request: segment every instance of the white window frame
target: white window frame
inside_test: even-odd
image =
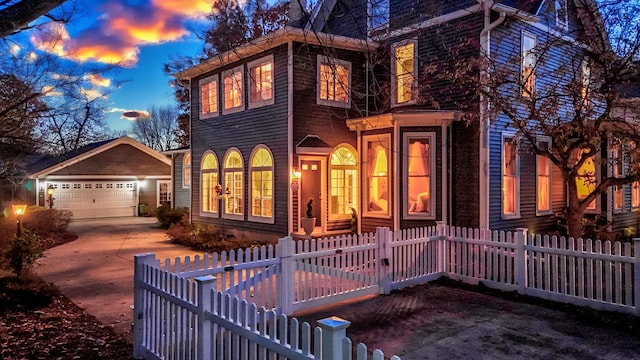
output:
[[[217,117],[219,114],[219,107],[220,89],[219,84],[218,73],[199,80],[198,94],[199,94],[198,102],[199,106],[199,117],[201,120],[208,119],[213,117]],[[202,100],[202,86],[206,84],[210,84],[211,83],[215,83],[214,87],[216,91],[215,102],[216,109],[207,113],[203,113]]]
[[[269,148],[265,144],[260,144],[255,147],[252,152],[249,159],[249,176],[248,189],[249,195],[248,200],[248,221],[273,224],[275,219],[274,217],[275,207],[275,180],[274,161],[273,154]],[[271,202],[271,216],[265,216],[253,215],[253,172],[256,171],[271,171],[271,189],[272,193]],[[265,150],[270,154],[272,165],[268,167],[253,167],[253,158],[260,148]]]
[[[415,94],[418,82],[418,60],[417,56],[418,46],[418,41],[415,39],[411,39],[392,44],[391,59],[391,99],[391,106],[401,106],[416,103]],[[398,100],[398,76],[396,66],[396,62],[397,60],[395,54],[397,48],[405,46],[411,44],[413,45],[413,68],[411,71],[413,77],[412,88],[412,95],[410,100],[399,103]]]
[[[317,55],[316,90],[316,104],[321,105],[344,108],[351,108],[352,68],[351,62],[320,55]],[[335,69],[335,65],[343,66],[347,68],[348,76],[348,82],[346,91],[347,93],[347,102],[325,99],[321,98],[321,64],[328,64]]]
[[[536,35],[529,32],[523,30],[521,34],[521,70],[520,74],[522,85],[521,93],[525,97],[531,97],[535,96],[536,90],[536,70],[538,58],[534,52],[531,56],[533,57],[532,67],[532,71],[531,75],[533,78],[532,88],[530,92],[526,91],[526,86],[527,82],[525,76],[525,70],[528,57],[528,51],[532,51],[534,49],[538,46],[537,37]],[[526,49],[525,46],[527,38],[533,40],[533,47],[530,49]]]
[[[553,164],[550,159],[541,155],[536,155],[536,215],[539,216],[545,215],[549,215],[553,213],[552,194],[552,174]],[[549,209],[545,210],[541,210],[539,207],[538,197],[537,195],[539,192],[539,177],[541,176],[538,172],[538,162],[541,158],[545,158],[548,162],[548,182],[547,189]],[[551,150],[552,141],[551,137],[547,136],[537,136],[536,139],[539,148],[541,143],[547,143],[547,149]]]
[[[403,150],[402,155],[403,167],[402,186],[403,190],[402,203],[403,218],[413,220],[422,219],[429,220],[436,219],[436,203],[437,199],[436,192],[436,150],[437,146],[436,141],[436,132],[405,132],[403,135]],[[413,138],[429,139],[429,170],[430,186],[429,190],[430,194],[430,206],[428,214],[410,214],[408,206],[408,182],[409,176],[408,172],[409,162],[409,141]]]
[[[245,109],[245,90],[244,71],[244,67],[245,66],[241,65],[222,72],[222,77],[221,84],[220,88],[222,89],[222,114],[226,115],[246,110]],[[235,107],[226,108],[226,97],[227,92],[225,86],[225,82],[226,78],[230,77],[233,79],[234,75],[239,73],[241,77],[240,84],[241,82],[241,88],[239,92],[240,96],[240,105]]]
[[[505,175],[504,171],[506,165],[505,160],[504,147],[506,139],[511,139],[516,135],[511,132],[503,132],[501,138],[501,188],[500,192],[501,196],[501,217],[503,220],[518,219],[521,217],[520,212],[520,201],[521,197],[520,190],[520,159],[516,144],[515,159],[515,168],[516,172],[515,177],[515,192],[514,196],[515,206],[515,212],[507,214],[504,208],[504,179]]]
[[[564,30],[568,30],[568,11],[567,0],[554,0],[555,23],[557,28]],[[561,7],[564,12],[563,19],[558,8]]]
[[[214,157],[217,167],[214,169],[207,169],[206,173],[216,173],[217,184],[213,184],[210,189],[210,196],[214,195],[215,191],[215,185],[220,184],[220,163],[218,158],[214,152],[210,150],[206,150],[203,154],[201,158],[200,165],[200,181],[198,195],[199,193],[199,212],[200,216],[207,217],[219,217],[220,208],[220,204],[219,199],[217,194],[215,194],[216,200],[216,211],[203,211],[203,192],[204,176],[205,172],[203,168],[204,161],[207,155],[210,154]]]
[[[223,218],[227,219],[240,220],[244,220],[244,210],[247,204],[245,195],[245,187],[244,158],[242,154],[238,148],[233,147],[228,149],[224,157],[222,165],[222,188],[225,193],[228,187],[226,183],[226,175],[229,169],[233,170],[230,172],[241,172],[242,176],[242,193],[241,195],[244,200],[243,200],[241,209],[241,213],[227,213],[227,203],[232,195],[234,195],[232,190],[231,194],[225,194],[224,202],[222,211],[221,211]],[[227,168],[226,163],[229,156],[233,152],[238,152],[242,166],[238,171],[238,168]]]
[[[192,177],[192,165],[191,160],[192,158],[190,153],[185,153],[183,157],[182,170],[182,188],[184,189],[188,189],[191,187]],[[187,168],[188,170],[188,176],[187,173]],[[187,158],[188,160],[188,165],[187,162]],[[188,181],[186,181],[187,179],[188,177]]]
[[[358,170],[358,153],[356,149],[349,144],[345,143],[341,143],[334,148],[330,155],[328,162],[328,166],[329,170],[328,175],[329,182],[328,183],[328,190],[329,220],[342,220],[351,218],[351,213],[345,214],[335,214],[331,212],[332,204],[332,189],[333,191],[332,182],[332,172],[334,168],[342,170],[355,170],[356,176],[355,183],[355,187],[354,191],[356,195],[356,203],[352,204],[352,208],[356,209],[356,212],[358,212],[358,188],[359,184],[358,177],[359,179]],[[352,165],[333,165],[331,159],[331,158],[339,148],[346,148],[354,154],[356,163],[352,168],[348,168]]]
[[[369,178],[367,169],[368,153],[368,143],[373,142],[384,141],[386,140],[389,146],[387,157],[387,188],[388,204],[386,212],[380,211],[370,211],[367,203],[361,204],[363,215],[367,217],[379,218],[383,218],[387,219],[391,217],[391,212],[393,204],[391,194],[391,183],[393,167],[392,161],[391,136],[390,134],[379,134],[375,135],[363,136],[363,164],[362,168],[364,183],[365,183],[362,190],[363,196],[363,201],[368,202],[369,200]]]
[[[247,64],[247,76],[248,90],[247,92],[249,100],[248,103],[248,108],[251,109],[274,104],[275,93],[274,88],[274,75],[275,71],[274,63],[274,59],[273,54],[265,57],[252,61]],[[255,100],[251,99],[252,89],[251,87],[252,83],[252,77],[251,73],[253,69],[261,66],[266,64],[271,64],[271,95],[269,99],[263,99]]]

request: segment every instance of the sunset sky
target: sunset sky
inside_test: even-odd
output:
[[[125,112],[143,111],[154,105],[161,105],[173,102],[173,91],[168,83],[170,78],[163,73],[163,66],[171,55],[181,54],[191,56],[199,53],[203,43],[188,29],[202,29],[206,24],[205,15],[210,12],[212,0],[95,0],[77,2],[73,20],[68,24],[50,23],[40,31],[32,30],[28,33],[30,42],[39,49],[79,63],[108,64],[119,64],[117,68],[90,79],[95,91],[109,92],[108,126],[115,130],[127,129],[132,123],[121,115]]]

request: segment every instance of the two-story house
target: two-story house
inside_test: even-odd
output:
[[[359,232],[369,232],[382,225],[397,229],[428,225],[441,221],[460,226],[497,229],[528,228],[536,232],[556,227],[557,218],[553,215],[566,205],[566,191],[557,171],[546,158],[516,151],[510,140],[513,133],[503,115],[492,116],[486,101],[461,90],[442,78],[430,78],[424,68],[450,67],[461,59],[484,56],[499,60],[515,53],[522,59],[517,70],[523,77],[523,91],[553,80],[554,65],[581,52],[575,37],[582,25],[572,1],[404,1],[320,1],[308,20],[280,30],[176,74],[181,81],[189,81],[191,92],[191,122],[190,179],[192,221],[278,237],[298,233],[310,199],[315,220],[315,234],[351,232],[351,216],[355,213]],[[553,61],[537,62],[533,47],[552,38],[563,40]]]

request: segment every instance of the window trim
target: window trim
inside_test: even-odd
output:
[[[317,55],[316,78],[316,103],[320,105],[350,109],[352,100],[351,94],[352,84],[352,66],[351,62],[321,55]],[[347,102],[337,101],[335,100],[321,99],[321,82],[320,78],[321,72],[321,66],[324,62],[329,65],[334,64],[343,66],[347,68],[348,75],[347,86]]]
[[[238,169],[236,168],[227,168],[226,163],[228,158],[232,152],[236,152],[239,154],[242,166],[239,171],[242,173],[242,196],[245,200],[242,205],[242,212],[239,214],[231,214],[226,212],[227,207],[228,195],[225,194],[223,208],[221,212],[223,219],[244,220],[245,209],[246,205],[245,188],[245,175],[244,171],[245,169],[244,158],[240,150],[236,147],[232,147],[227,150],[223,159],[222,174],[222,187],[225,192],[226,190],[226,179],[227,169]]]
[[[198,88],[199,100],[198,98],[199,109],[198,111],[200,120],[203,120],[219,116],[220,110],[219,101],[220,97],[219,74],[215,74],[199,80],[198,84]],[[215,111],[207,113],[202,113],[202,86],[209,83],[215,83],[216,95],[215,99],[216,109]]]
[[[274,72],[275,68],[274,63],[274,57],[272,54],[250,62],[247,65],[248,93],[247,91],[248,99],[248,109],[252,109],[275,104],[274,103],[275,98],[274,83]],[[271,65],[271,96],[269,99],[253,100],[251,98],[252,89],[251,86],[251,70],[268,63],[272,64]]]
[[[203,154],[201,158],[200,165],[200,173],[199,196],[199,215],[203,217],[219,218],[220,208],[219,198],[216,194],[216,211],[203,211],[203,205],[202,207],[203,199],[203,183],[204,185],[203,177],[204,173],[203,168],[204,161],[207,155],[210,154],[214,157],[217,166],[215,170],[213,169],[208,169],[207,173],[212,172],[217,174],[218,184],[220,183],[220,164],[218,158],[215,153],[211,150],[206,150]],[[212,189],[215,191],[215,184]]]
[[[515,179],[515,213],[506,214],[504,207],[504,182],[505,172],[504,174],[505,166],[505,156],[504,151],[505,139],[512,139],[516,134],[512,132],[503,132],[501,135],[501,171],[500,169],[501,177],[501,188],[500,192],[501,196],[501,219],[506,220],[517,219],[521,218],[520,210],[520,201],[521,197],[520,190],[520,180],[521,175],[520,168],[520,158],[516,144],[515,160],[516,164],[515,165],[516,172]]]
[[[333,166],[335,166],[331,164],[331,157],[338,149],[343,147],[348,149],[350,151],[355,155],[356,164],[354,165],[352,170],[355,170],[356,174],[355,185],[356,203],[352,207],[356,209],[357,214],[359,205],[358,196],[359,193],[357,188],[359,185],[359,170],[358,168],[359,158],[357,150],[351,145],[347,143],[341,143],[335,146],[329,155],[328,162],[328,184],[327,188],[328,204],[328,216],[329,220],[338,220],[351,219],[352,215],[350,214],[333,214],[331,211],[332,202],[331,204],[332,178],[331,171],[333,170]],[[341,169],[346,169],[346,167],[339,165]]]
[[[251,186],[248,186],[249,199],[248,208],[248,221],[263,223],[274,224],[275,220],[275,170],[274,159],[273,154],[267,146],[263,144],[258,144],[253,150],[249,159],[249,168],[248,172],[249,176],[248,183]],[[253,188],[253,169],[270,170],[272,174],[271,179],[272,198],[271,205],[271,216],[261,216],[252,214]],[[266,150],[270,154],[272,165],[269,167],[255,167],[252,165],[254,156],[260,149]]]
[[[431,220],[436,219],[436,204],[437,200],[436,187],[436,162],[437,137],[435,132],[405,132],[402,139],[403,143],[402,164],[403,168],[402,185],[403,196],[402,194],[402,214],[404,219],[417,220]],[[430,207],[428,215],[416,214],[410,214],[408,207],[408,180],[409,176],[408,171],[409,149],[408,147],[411,138],[429,138],[429,157],[430,199]]]
[[[616,178],[620,178],[624,176],[624,163],[623,154],[621,146],[614,146],[609,149],[609,157],[611,173],[611,177]],[[625,192],[625,185],[619,185],[617,186],[611,186],[611,203],[612,209],[614,214],[616,214],[624,212]],[[622,198],[621,206],[617,208],[616,199],[618,191]],[[618,160],[621,162],[619,168],[617,165]]]
[[[225,115],[243,111],[245,110],[245,88],[244,69],[244,65],[240,65],[231,69],[226,70],[222,72],[222,79],[221,83],[222,95],[222,114]],[[226,98],[226,90],[224,82],[226,78],[230,76],[233,78],[233,74],[239,73],[241,76],[241,84],[240,97],[241,103],[238,107],[225,108]]]
[[[548,184],[547,188],[549,208],[548,210],[540,210],[538,200],[538,196],[536,195],[536,216],[540,216],[553,214],[552,191],[553,164],[550,159],[547,158],[549,163],[548,164]],[[548,149],[551,149],[552,141],[551,136],[537,136],[535,141],[539,144],[545,141],[548,145]],[[538,163],[539,157],[543,157],[540,155],[536,155],[536,194],[539,194],[539,184],[538,182],[540,174],[538,172]]]
[[[189,189],[191,188],[192,178],[192,161],[191,163],[192,158],[191,153],[187,152],[188,153],[185,153],[183,157],[182,168],[182,189]],[[186,172],[185,174],[186,169],[189,169],[189,173],[188,175],[189,181],[187,182],[184,180],[187,179]],[[188,163],[187,165],[187,161],[188,159]]]
[[[392,152],[391,134],[386,133],[384,134],[380,134],[363,136],[363,159],[362,163],[363,173],[362,177],[365,183],[362,190],[363,198],[362,196],[363,202],[361,206],[363,216],[367,217],[389,219],[391,218],[393,202],[391,198],[391,182],[393,167],[391,154]],[[368,158],[368,142],[384,141],[388,141],[389,146],[387,160],[387,193],[389,197],[388,202],[388,208],[386,213],[367,210],[369,208],[365,202],[368,202],[369,198],[369,177],[366,170],[366,162]]]
[[[533,57],[532,71],[531,75],[529,75],[533,77],[533,82],[531,91],[526,91],[525,86],[527,82],[525,80],[525,71],[526,65],[525,65],[527,58],[525,52],[525,38],[532,39],[534,44],[532,50],[536,48],[538,44],[537,36],[534,34],[525,30],[521,31],[521,67],[520,76],[522,84],[521,92],[522,96],[530,98],[534,97],[536,92],[536,83],[537,81],[536,70],[538,59],[534,52]]]
[[[416,103],[414,92],[417,87],[418,81],[418,59],[417,57],[418,43],[417,39],[408,39],[403,41],[394,43],[392,46],[391,63],[391,107],[410,105]],[[396,60],[395,53],[397,48],[405,46],[413,43],[413,67],[412,72],[413,76],[412,91],[411,99],[407,101],[399,103],[397,102],[398,94],[398,80],[396,66]]]

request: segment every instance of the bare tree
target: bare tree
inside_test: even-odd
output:
[[[164,105],[162,106],[154,106],[149,109],[149,118],[138,118],[134,123],[132,127],[132,131],[136,139],[148,146],[159,151],[165,151],[177,147],[179,144],[176,135],[178,113],[178,109],[174,106],[170,105]]]
[[[53,21],[62,22],[66,22],[70,19],[67,15],[63,16],[56,16],[50,12],[64,3],[68,0],[0,0],[0,37],[3,38],[29,28],[29,24],[33,21],[43,16]]]

